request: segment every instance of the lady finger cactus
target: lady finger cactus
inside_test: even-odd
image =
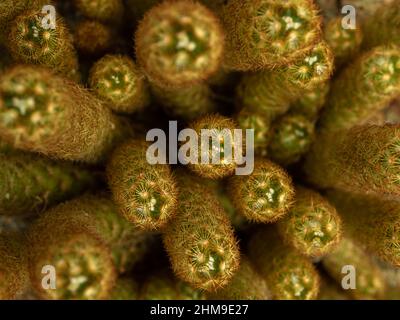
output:
[[[19,152],[8,154],[0,154],[0,175],[2,178],[0,185],[0,215],[24,215],[44,210],[45,208],[70,197],[76,195],[94,185],[96,178],[96,174],[90,173],[87,169],[67,163],[58,163],[42,157]]]
[[[138,140],[134,140],[126,143],[117,148],[114,152],[107,167],[107,171],[108,181],[115,201],[122,215],[129,221],[145,229],[159,229],[164,227],[168,223],[175,214],[177,209],[177,189],[174,176],[172,174],[169,166],[164,164],[152,164],[148,162],[149,160],[147,153],[148,144]]]
[[[320,119],[319,124],[321,131],[328,132],[342,129],[346,129],[363,122],[377,112],[384,109],[389,103],[393,99],[400,93],[400,48],[394,47],[377,47],[357,58],[353,63],[345,68],[333,82],[331,88],[327,103]]]
[[[110,107],[113,111],[125,113],[131,113],[135,111],[143,109],[150,101],[149,90],[144,76],[139,70],[133,61],[128,56],[116,55],[107,55],[95,63],[90,72],[89,81],[90,86],[99,98],[107,102]]]
[[[178,213],[176,217],[168,226],[163,235],[163,241],[175,274],[180,278],[196,288],[208,291],[213,291],[226,285],[237,270],[239,263],[239,249],[228,218],[215,196],[194,178],[184,173],[179,173],[180,191]]]
[[[322,259],[322,264],[327,273],[340,284],[344,283],[343,278],[345,275],[343,272],[343,266],[352,266],[355,278],[355,289],[347,290],[347,291],[354,299],[377,299],[382,298],[385,290],[385,282],[383,276],[378,267],[367,253],[358,246],[348,237],[344,237],[340,242],[338,247],[331,253]]]
[[[355,195],[337,191],[332,191],[328,193],[328,197],[336,207],[343,219],[346,230],[355,242],[364,247],[370,252],[384,260],[398,267],[400,266],[400,204],[395,200],[385,200],[370,196]]]
[[[284,114],[289,108],[291,103],[298,99],[305,90],[312,90],[329,79],[333,69],[333,56],[328,46],[323,41],[310,50],[297,60],[280,68],[270,71],[262,71],[245,75],[242,80],[237,89],[237,105],[256,111],[261,112],[272,121],[278,116]]]
[[[308,181],[321,188],[335,188],[356,193],[366,193],[377,194],[381,196],[395,196],[400,194],[399,166],[398,162],[400,138],[400,129],[398,125],[386,125],[382,126],[370,125],[364,125],[340,132],[321,135],[313,146],[305,161],[304,168]]]
[[[271,142],[268,147],[268,154],[271,159],[280,164],[285,166],[297,162],[309,149],[314,139],[314,123],[302,115],[291,114],[287,114],[275,122],[272,128]]]
[[[54,29],[43,26],[43,20],[46,14],[42,13],[40,9],[39,10],[26,11],[17,17],[11,26],[6,45],[16,60],[24,63],[33,64],[38,64],[50,68],[56,72],[75,80],[79,80],[77,54],[73,46],[72,36],[67,28],[63,18],[57,16],[56,25]]]
[[[332,251],[337,245],[341,237],[341,233],[342,225],[341,220],[334,207],[323,197],[312,190],[300,187],[296,191],[296,199],[295,203],[288,214],[281,220],[277,223],[278,232],[285,242],[295,248],[300,252],[308,256],[315,257],[320,257]]]
[[[189,86],[207,79],[219,69],[224,47],[224,36],[218,20],[210,10],[199,3],[187,0],[178,1],[166,1],[150,9],[140,23],[135,37],[136,41],[136,54],[139,64],[152,82],[159,86],[172,88]]]
[[[129,133],[129,128],[118,118],[112,115],[110,111],[99,100],[79,86],[40,67],[30,66],[17,66],[8,70],[0,76],[0,138],[14,147],[19,149],[41,153],[57,159],[73,160],[91,163],[102,161],[117,139],[122,139],[125,133]]]
[[[287,214],[293,203],[294,197],[294,189],[291,178],[281,167],[267,160],[258,159],[255,163],[253,174],[246,176],[235,176],[230,179],[228,188],[234,205],[240,214],[244,215],[248,220],[260,223],[265,223],[274,222]]]
[[[124,8],[123,0],[74,0],[77,10],[82,13],[85,17],[107,23],[108,22],[118,22],[122,19]]]
[[[226,34],[226,40],[225,65],[229,68],[242,71],[255,70],[285,65],[306,55],[309,50],[321,39],[321,19],[318,15],[318,11],[312,0],[291,0],[282,2],[278,0],[231,0],[222,9],[222,19]]]
[[[318,295],[320,279],[318,273],[310,260],[293,249],[283,244],[276,233],[273,227],[263,227],[252,236],[248,244],[249,255],[251,259],[264,279],[265,279],[274,299],[283,300],[306,300],[315,299]]]

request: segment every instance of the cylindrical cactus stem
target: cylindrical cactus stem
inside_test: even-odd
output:
[[[274,222],[286,215],[293,203],[294,197],[294,188],[291,179],[284,169],[273,163],[264,159],[256,159],[253,173],[247,176],[235,176],[230,179],[228,188],[233,202],[238,212],[251,221],[261,223],[267,223]]]
[[[108,298],[110,300],[138,300],[139,298],[139,285],[134,279],[126,277],[122,277],[117,279],[116,283],[110,294]]]
[[[385,45],[395,44],[400,46],[400,36],[399,32],[400,24],[400,3],[397,1],[392,1],[391,5],[383,5],[377,10],[376,10],[374,14],[367,18],[363,26],[363,30],[366,36],[363,42],[363,48],[365,49],[372,48],[376,46]]]
[[[38,64],[50,68],[56,72],[75,80],[79,80],[77,53],[73,46],[73,39],[63,19],[58,14],[57,16],[55,29],[43,27],[43,20],[46,14],[42,13],[40,9],[39,10],[26,11],[19,15],[12,24],[10,30],[6,44],[12,54],[14,59],[21,62],[29,64]]]
[[[32,66],[17,66],[1,74],[0,79],[0,138],[14,147],[23,150],[42,153],[52,158],[79,161],[90,163],[101,162],[117,140],[122,139],[123,133],[129,130],[120,119],[112,115],[110,110],[99,100],[81,87],[59,76],[55,75],[45,68]]]
[[[285,65],[304,56],[321,39],[321,19],[318,15],[317,8],[313,2],[308,0],[291,0],[282,2],[278,0],[231,0],[222,9],[221,17],[226,33],[226,48],[224,64],[229,68],[241,71],[256,70]]]
[[[394,47],[377,47],[357,58],[353,63],[346,67],[332,83],[330,93],[319,123],[321,131],[325,132],[346,129],[363,122],[377,112],[384,109],[389,103],[394,98],[400,93],[400,48]]]
[[[207,115],[196,120],[189,124],[189,128],[193,129],[197,134],[198,139],[192,139],[184,143],[191,148],[193,155],[183,154],[184,159],[188,162],[188,168],[203,178],[218,179],[233,175],[238,165],[236,154],[243,154],[244,144],[242,143],[246,135],[242,133],[242,139],[235,138],[235,129],[238,129],[238,126],[233,119],[216,114],[211,115]],[[228,148],[231,152],[226,153]]]
[[[217,110],[217,106],[213,98],[213,93],[209,85],[205,83],[200,83],[186,88],[170,89],[163,88],[152,85],[152,92],[159,103],[163,106],[166,113],[172,117],[176,117],[188,121],[192,121],[198,118],[214,112]]]
[[[208,291],[213,291],[224,286],[229,282],[239,266],[239,249],[228,217],[215,196],[195,178],[184,172],[178,174],[180,188],[178,214],[168,226],[163,235],[163,242],[170,259],[174,273],[181,279],[196,288]]]
[[[264,278],[257,272],[252,264],[247,257],[242,256],[239,269],[227,286],[207,295],[207,299],[224,300],[269,300],[271,295],[266,282]]]
[[[105,197],[88,195],[57,206],[45,213],[36,220],[29,230],[29,240],[32,246],[30,252],[30,266],[29,270],[32,283],[35,289],[41,297],[49,299],[100,299],[108,297],[113,287],[118,271],[123,272],[133,263],[140,259],[144,252],[144,243],[147,239],[148,235],[132,226],[119,215],[112,201]],[[42,268],[47,265],[53,266],[56,273],[56,290],[48,290],[42,287]]]
[[[366,193],[377,194],[381,196],[395,196],[400,194],[399,173],[398,164],[400,137],[400,126],[387,124],[383,126],[368,125],[358,126],[348,130],[321,135],[314,144],[306,158],[304,168],[308,181],[321,188],[336,188],[355,193]]]
[[[57,163],[46,158],[30,154],[19,152],[8,154],[0,154],[0,175],[2,178],[0,185],[0,215],[26,215],[42,211],[46,208],[80,193],[90,187],[95,186],[96,175],[83,167],[75,166],[69,163]]]
[[[266,281],[274,299],[281,300],[306,300],[315,299],[318,293],[320,280],[319,275],[312,263],[308,258],[300,254],[295,250],[288,246],[284,245],[273,226],[264,226],[251,237],[248,245],[249,255],[251,260],[255,265],[258,271]]]
[[[357,299],[377,299],[382,298],[385,291],[385,284],[383,276],[380,271],[379,268],[369,255],[358,246],[349,238],[346,235],[340,242],[334,251],[326,256],[322,261],[322,265],[329,275],[340,285],[342,285],[346,274],[342,272],[344,267],[349,266],[348,272],[355,272],[355,289],[348,289],[345,291],[354,298]],[[346,284],[351,285],[350,281]]]
[[[321,42],[310,50],[302,57],[290,64],[271,71],[262,71],[245,75],[242,80],[237,89],[237,103],[240,107],[244,107],[261,112],[271,120],[273,120],[278,116],[284,114],[289,108],[291,103],[298,99],[305,90],[311,90],[329,79],[333,69],[333,56],[329,48],[325,42]]]
[[[90,86],[99,98],[105,101],[113,111],[124,113],[132,113],[143,108],[149,104],[150,98],[149,89],[144,75],[139,70],[133,60],[127,56],[117,55],[106,55],[94,64],[90,72],[89,81]]]
[[[170,273],[163,270],[161,272],[157,272],[147,277],[147,278],[142,285],[140,295],[140,300],[201,300],[205,299],[205,295],[203,291],[195,289],[191,287],[187,284],[177,279]]]
[[[120,22],[123,16],[124,11],[124,7],[123,0],[74,0],[76,8],[81,14],[90,19],[98,20],[105,23],[113,23]]]
[[[398,267],[400,266],[400,203],[395,200],[383,200],[377,197],[351,194],[338,191],[329,191],[328,197],[336,207],[339,213],[343,218],[345,228],[349,235],[360,245],[366,248],[366,250],[381,258],[381,259]]]
[[[280,235],[287,244],[292,246],[304,255],[312,257],[320,257],[332,251],[337,245],[341,237],[342,222],[334,207],[326,199],[316,192],[299,186],[296,190],[296,199],[294,204],[290,211],[277,225],[277,229]]]
[[[151,164],[146,153],[149,145],[145,142],[137,140],[132,140],[118,147],[114,152],[107,166],[107,175],[110,188],[113,194],[113,198],[117,205],[122,215],[129,221],[144,229],[159,229],[164,227],[168,223],[175,214],[177,209],[177,189],[174,176],[172,175],[170,167],[166,164]]]
[[[268,152],[268,145],[271,139],[271,135],[272,133],[270,120],[261,112],[257,112],[247,109],[249,108],[244,108],[236,115],[235,119],[239,125],[242,130],[250,129],[254,129],[254,154],[257,156],[267,156]]]
[[[207,79],[219,69],[224,47],[224,35],[219,22],[214,13],[200,3],[187,0],[165,1],[161,4],[154,7],[147,12],[144,18],[140,23],[135,35],[136,45],[136,54],[139,64],[144,70],[150,81],[159,86],[172,88],[189,86],[203,81]]]
[[[349,29],[342,26],[343,17],[341,16],[330,20],[324,27],[324,38],[332,50],[335,60],[335,67],[338,68],[348,63],[359,53],[363,36],[362,30],[360,26],[358,26],[354,29]]]
[[[7,233],[3,234],[0,234],[0,299],[3,300],[14,299],[26,289],[28,281],[27,256],[25,239],[17,233]]]
[[[313,122],[302,115],[292,113],[294,114],[288,114],[275,121],[272,128],[271,141],[268,147],[268,156],[274,161],[285,166],[292,164],[300,160],[303,155],[307,153],[314,139],[315,126]]]
[[[74,44],[78,51],[84,55],[89,56],[102,56],[105,52],[109,51],[114,43],[114,35],[112,30],[110,26],[106,25],[94,20],[85,20],[80,22],[75,26],[74,35]]]
[[[319,112],[324,105],[330,88],[329,82],[325,82],[316,88],[307,91],[297,100],[291,105],[290,110],[297,114],[301,114],[305,116],[310,120],[314,121],[318,118]]]

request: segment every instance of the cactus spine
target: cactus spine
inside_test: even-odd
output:
[[[175,219],[171,221],[164,233],[163,238],[165,247],[170,259],[174,273],[180,278],[196,288],[208,291],[213,291],[228,284],[239,265],[239,250],[229,219],[215,196],[187,173],[179,172],[179,185],[180,191],[178,213]]]
[[[193,85],[207,79],[219,69],[224,47],[224,36],[219,21],[210,10],[199,3],[185,0],[165,1],[149,10],[139,25],[135,38],[136,42],[136,54],[139,64],[144,70],[150,81],[161,87],[173,88]]]

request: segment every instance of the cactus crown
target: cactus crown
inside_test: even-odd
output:
[[[183,87],[204,80],[216,72],[219,66],[223,50],[223,34],[218,21],[212,12],[199,3],[184,0],[174,2],[166,1],[150,10],[140,24],[136,34],[136,51],[139,63],[144,69],[151,81],[162,87]]]
[[[124,10],[124,6],[122,0],[75,0],[76,6],[77,8],[84,16],[104,22],[114,22],[119,20],[122,16]]]

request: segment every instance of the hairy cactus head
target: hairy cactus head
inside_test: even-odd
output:
[[[78,51],[84,55],[93,56],[101,56],[111,48],[113,44],[113,31],[109,26],[95,20],[85,20],[80,22],[75,26],[74,35],[74,44]]]
[[[74,0],[76,8],[80,12],[88,18],[101,21],[102,22],[116,22],[122,18],[123,13],[124,9],[124,5],[122,0]]]

